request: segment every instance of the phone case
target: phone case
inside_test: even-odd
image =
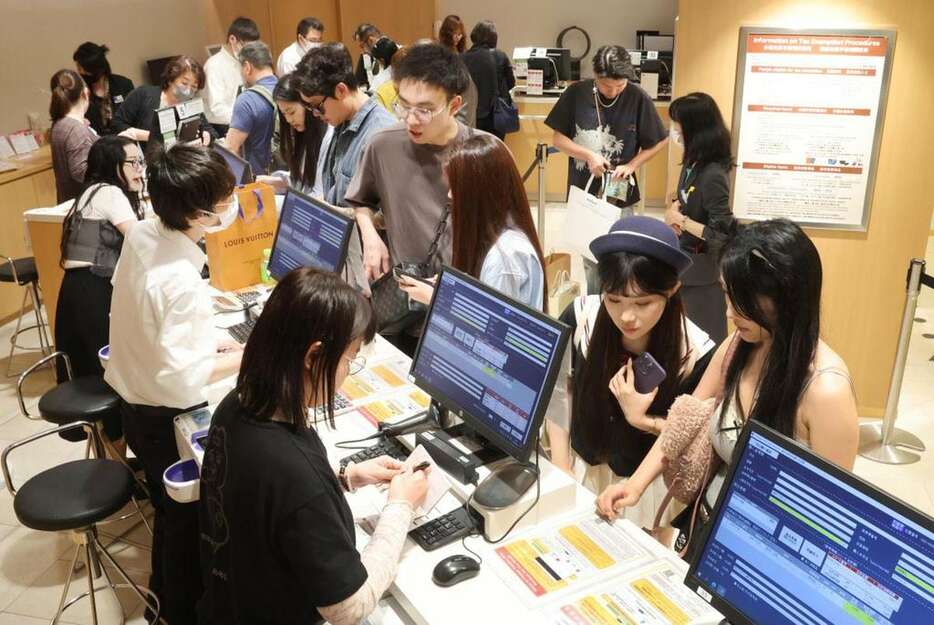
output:
[[[646,394],[656,389],[667,376],[665,371],[654,358],[647,351],[633,361],[634,381],[634,386],[636,391],[642,394]]]

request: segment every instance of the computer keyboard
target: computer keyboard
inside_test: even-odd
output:
[[[245,321],[227,328],[227,331],[234,340],[241,344],[245,344],[247,341],[256,323],[256,319],[250,318]]]
[[[358,463],[384,455],[387,455],[403,462],[409,456],[410,451],[400,443],[393,438],[381,440],[380,442],[341,459],[340,463],[344,465],[350,462]]]
[[[257,300],[264,292],[257,290],[249,290],[247,291],[241,291],[232,293],[245,307],[251,304]]]
[[[470,514],[463,505],[454,510],[429,521],[411,530],[408,534],[424,551],[431,551],[451,543],[473,533],[475,526]]]

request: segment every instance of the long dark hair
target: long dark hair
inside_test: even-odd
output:
[[[822,282],[822,265],[816,247],[799,226],[784,218],[753,223],[740,229],[735,238],[726,245],[721,262],[721,270],[728,297],[737,313],[761,326],[771,334],[772,343],[757,385],[757,398],[748,416],[788,436],[793,436],[797,412],[804,386],[810,375],[810,370],[820,336],[820,301]],[[725,415],[734,397],[742,372],[756,346],[740,340],[727,370],[720,420]],[[770,315],[762,308],[763,299],[769,301],[775,313]]]
[[[111,67],[106,57],[109,48],[105,45],[88,41],[81,44],[73,54],[73,59],[83,72],[89,89],[93,89],[93,84],[102,77],[107,77],[104,82],[105,92],[100,99],[100,109],[104,127],[109,126],[113,115],[112,104],[110,97],[109,81],[112,74]]]
[[[299,431],[305,431],[309,411],[305,394],[307,388],[324,389],[325,398],[315,397],[316,403],[325,403],[328,422],[333,426],[333,399],[336,392],[336,375],[342,356],[353,341],[361,338],[368,343],[375,335],[375,318],[370,305],[363,296],[334,274],[303,267],[291,271],[275,288],[246,345],[237,382],[237,389],[242,406],[251,417],[260,421],[270,421],[277,413]],[[304,356],[315,342],[321,342],[321,349],[313,356],[311,370],[306,373]]]
[[[61,69],[54,73],[50,80],[51,98],[49,112],[53,124],[66,116],[69,112],[79,101],[86,87],[84,80],[76,71],[69,69]]]
[[[309,188],[313,187],[316,181],[316,174],[320,148],[328,125],[305,108],[305,131],[299,132],[290,126],[277,105],[276,112],[279,117],[280,139],[280,155],[289,166],[291,180],[294,185]],[[292,102],[304,105],[300,96],[299,87],[300,78],[293,72],[280,78],[273,92],[274,101]]]
[[[533,222],[526,192],[514,161],[507,147],[497,138],[484,133],[474,135],[455,148],[448,159],[445,168],[451,191],[452,201],[451,213],[453,248],[452,266],[474,276],[479,276],[484,259],[503,231],[513,226],[524,233],[534,248],[544,269],[544,258]],[[547,301],[542,301],[543,310]]]
[[[671,120],[681,125],[684,144],[683,162],[690,164],[695,164],[700,167],[710,163],[718,163],[728,169],[732,168],[733,162],[730,133],[725,124],[721,113],[715,101],[710,95],[700,92],[693,92],[674,100],[669,107],[669,113]]]
[[[60,246],[60,266],[64,267],[67,244],[79,224],[81,217],[79,202],[84,199],[83,205],[87,206],[104,185],[112,185],[118,187],[126,197],[138,219],[143,219],[143,212],[140,203],[139,193],[131,190],[123,171],[123,166],[127,160],[125,147],[135,143],[128,138],[117,136],[105,136],[94,142],[89,150],[85,178],[81,189],[65,217],[63,224]],[[85,191],[96,185],[100,185],[85,198]]]
[[[602,293],[631,297],[635,295],[665,295],[668,299],[662,315],[651,331],[647,350],[668,373],[649,411],[654,415],[664,416],[675,397],[681,380],[681,371],[688,358],[685,343],[686,327],[680,290],[668,295],[678,284],[678,275],[672,267],[649,257],[627,252],[615,252],[600,256],[598,266]],[[579,364],[574,376],[572,400],[572,428],[596,450],[597,457],[604,460],[621,445],[631,444],[633,436],[640,436],[641,432],[628,424],[617,401],[609,389],[609,381],[632,355],[623,348],[623,335],[608,313],[605,305],[601,305],[592,332],[586,357]],[[611,425],[615,420],[622,424],[624,440],[619,440],[618,430]]]

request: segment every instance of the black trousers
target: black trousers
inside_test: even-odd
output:
[[[155,510],[151,566],[152,570],[149,585],[160,601],[161,615],[169,625],[195,625],[197,621],[195,607],[203,592],[199,558],[199,532],[198,507],[196,503],[180,504],[167,496],[162,477],[166,468],[180,459],[175,439],[173,417],[187,410],[136,405],[121,402],[124,432],[128,443],[142,464],[150,490],[151,502]]]
[[[90,269],[70,269],[65,271],[57,303],[55,333],[56,348],[68,354],[75,377],[90,375],[104,375],[98,356],[98,350],[109,343],[109,332],[112,289],[110,279],[92,274]],[[59,382],[64,380],[64,367],[59,360]]]

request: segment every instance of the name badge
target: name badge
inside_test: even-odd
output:
[[[114,95],[112,99],[113,103],[118,104],[120,104],[124,102],[124,97],[121,95]]]

